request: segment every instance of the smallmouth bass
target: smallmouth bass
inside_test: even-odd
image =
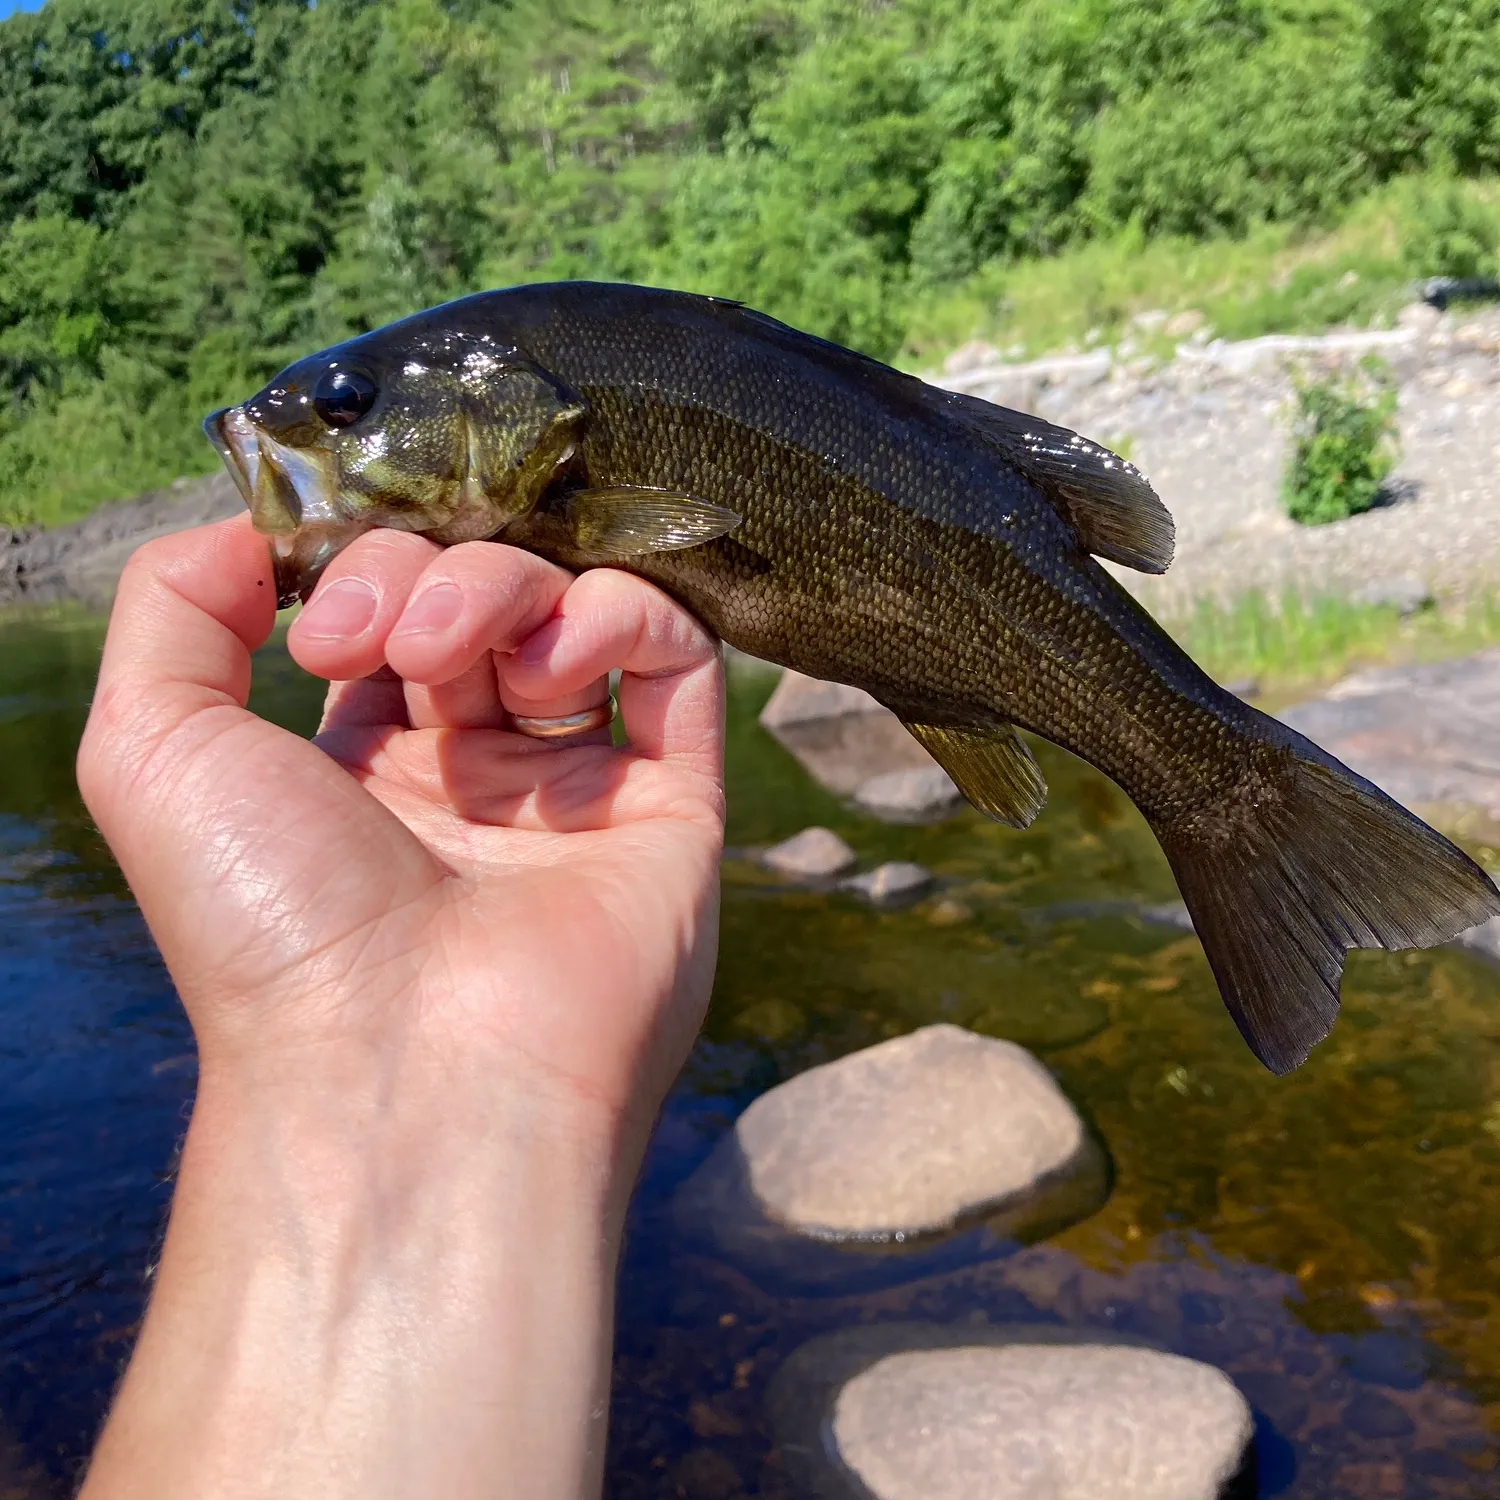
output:
[[[1500,895],[1481,869],[1434,830],[1306,739],[1218,687],[1094,559],[1160,573],[1172,558],[1172,519],[1134,467],[1069,431],[970,397],[948,393],[728,301],[624,285],[562,283],[483,293],[432,309],[292,364],[244,405],[212,414],[204,424],[272,547],[282,602],[305,596],[337,550],[375,525],[411,530],[445,544],[488,538],[529,549],[567,568],[620,567],[652,580],[734,646],[810,675],[862,687],[895,712],[981,812],[1022,828],[1041,810],[1046,787],[1018,726],[1064,746],[1115,780],[1139,807],[1165,850],[1229,1011],[1255,1054],[1276,1073],[1294,1069],[1333,1026],[1346,950],[1434,945],[1500,912]]]

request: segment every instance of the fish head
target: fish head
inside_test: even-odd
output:
[[[492,537],[533,508],[557,470],[571,458],[584,402],[518,351],[486,335],[433,327],[430,321],[407,320],[291,363],[246,403],[211,413],[202,425],[250,509],[254,526],[271,539],[279,602],[306,597],[329,561],[354,538],[376,526],[407,530],[446,543]]]

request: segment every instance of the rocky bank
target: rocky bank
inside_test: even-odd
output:
[[[1151,481],[1177,522],[1177,556],[1169,572],[1158,579],[1112,569],[1156,614],[1179,615],[1204,595],[1226,600],[1249,590],[1329,592],[1355,596],[1398,579],[1415,581],[1438,595],[1462,594],[1493,583],[1500,568],[1500,309],[1463,313],[1417,304],[1405,309],[1394,329],[1222,342],[1201,328],[1183,338],[1168,361],[1142,356],[1127,338],[1120,346],[1008,365],[988,345],[971,344],[952,355],[934,383],[1038,415],[1124,451]],[[1295,374],[1349,369],[1371,355],[1387,363],[1397,384],[1401,459],[1387,487],[1387,504],[1342,522],[1311,528],[1294,525],[1282,510],[1278,488],[1289,448]],[[1157,330],[1148,314],[1142,340]]]

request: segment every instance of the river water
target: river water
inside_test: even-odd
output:
[[[1256,1407],[1259,1494],[1316,1497],[1500,1497],[1500,974],[1460,951],[1352,955],[1336,1033],[1295,1076],[1275,1080],[1252,1061],[1223,1010],[1195,939],[1142,922],[1138,907],[1174,897],[1165,863],[1128,801],[1088,768],[1042,746],[1052,801],[1034,828],[1019,834],[968,814],[932,828],[890,828],[856,816],[818,790],[754,722],[772,681],[747,669],[731,677],[730,846],[745,851],[819,822],[844,834],[864,860],[917,859],[941,877],[937,895],[898,912],[773,884],[746,858],[727,859],[720,976],[705,1033],[663,1112],[637,1193],[622,1276],[608,1491],[617,1500],[729,1500],[793,1495],[761,1401],[775,1369],[807,1338],[859,1322],[918,1319],[950,1324],[1048,1322],[1127,1333],[1228,1370]],[[71,768],[103,633],[97,618],[62,608],[7,618],[0,633],[0,1500],[69,1494],[135,1332],[196,1074],[191,1038],[138,913],[76,797]],[[734,1265],[674,1227],[670,1196],[757,1093],[809,1066],[939,1019],[1024,1043],[1045,1059],[1101,1140],[1113,1166],[1109,1198],[1082,1220],[1024,1247],[982,1225],[893,1255],[826,1249],[772,1270]],[[316,722],[319,689],[272,646],[258,658],[254,706],[301,733]]]

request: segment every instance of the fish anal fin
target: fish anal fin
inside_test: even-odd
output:
[[[1086,552],[1141,571],[1160,574],[1171,564],[1175,542],[1175,526],[1168,510],[1135,465],[1076,433],[1038,418],[966,395],[946,393],[946,409],[1032,480],[1060,513]]]
[[[971,804],[988,816],[1017,828],[1029,827],[1046,802],[1046,783],[1027,745],[1012,725],[973,727],[941,726],[903,720],[906,728],[949,775]]]
[[[662,488],[615,486],[572,491],[562,499],[561,517],[579,550],[585,554],[618,557],[687,549],[722,537],[741,525],[742,517],[736,512],[680,491]]]

